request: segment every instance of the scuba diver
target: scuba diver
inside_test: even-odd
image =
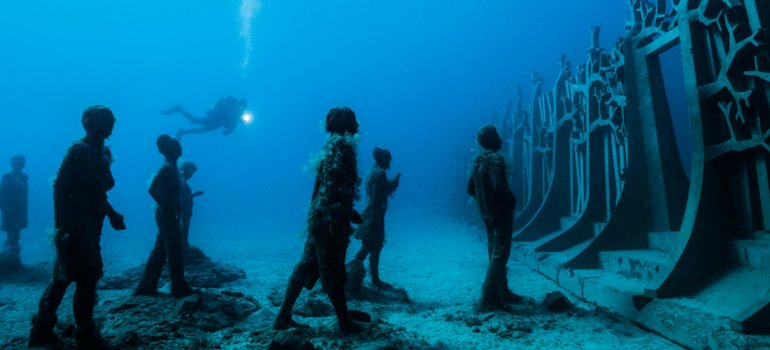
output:
[[[199,118],[195,117],[184,109],[180,104],[168,109],[159,111],[158,112],[165,115],[172,115],[176,113],[180,113],[193,124],[202,126],[198,128],[189,128],[191,129],[180,128],[174,137],[179,141],[185,134],[203,134],[217,129],[223,126],[222,134],[226,136],[233,132],[236,127],[242,122],[242,116],[247,106],[247,101],[244,99],[238,100],[231,95],[220,99],[214,106],[206,111],[206,117]]]

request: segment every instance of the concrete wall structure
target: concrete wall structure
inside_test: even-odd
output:
[[[561,73],[550,91],[542,92],[543,82],[535,72],[531,81],[534,92],[531,102],[524,104],[520,92],[515,109],[510,103],[499,125],[507,143],[503,152],[511,161],[511,186],[519,200],[512,256],[554,280],[575,295],[619,313],[692,349],[770,348],[770,239],[770,48],[770,0],[628,0],[632,16],[626,22],[627,34],[608,51],[598,46],[600,28],[591,28],[591,41],[586,62],[574,69],[564,56],[557,61]],[[659,56],[669,50],[681,50],[689,116],[692,157],[691,179],[685,176],[676,142]]]

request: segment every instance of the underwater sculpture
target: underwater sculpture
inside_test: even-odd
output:
[[[77,285],[73,305],[76,324],[75,337],[82,348],[112,348],[101,336],[93,318],[97,282],[102,277],[103,269],[100,247],[101,232],[105,215],[109,218],[111,226],[117,230],[125,230],[123,216],[116,212],[108,202],[107,193],[113,187],[115,182],[110,169],[112,161],[111,152],[103,143],[111,134],[116,120],[110,108],[100,105],[94,105],[87,108],[82,114],[82,123],[86,133],[85,137],[74,142],[67,151],[54,181],[54,213],[55,229],[54,244],[57,252],[54,262],[53,277],[41,297],[38,314],[33,318],[29,342],[30,347],[60,342],[53,331],[57,321],[56,312],[69,285],[74,281]]]
[[[482,149],[474,161],[467,187],[468,194],[475,198],[486,227],[488,242],[489,265],[482,289],[482,295],[479,306],[479,310],[485,310],[502,308],[506,302],[514,302],[522,298],[509,290],[507,279],[507,263],[510,256],[513,230],[513,216],[516,200],[509,187],[506,175],[506,167],[503,157],[496,152],[502,147],[502,141],[494,126],[488,125],[483,127],[478,131],[477,140]]]
[[[387,288],[391,286],[379,279],[379,259],[385,240],[385,223],[384,219],[388,204],[388,199],[398,187],[401,174],[397,174],[393,180],[389,181],[385,171],[390,168],[391,155],[388,149],[374,148],[373,155],[375,162],[365,179],[367,197],[365,207],[362,214],[363,223],[358,226],[355,237],[362,241],[362,247],[356,254],[355,259],[364,261],[368,255],[372,284],[381,288]]]
[[[182,179],[179,173],[177,162],[182,154],[182,148],[179,141],[165,134],[159,136],[156,143],[159,151],[165,158],[158,172],[154,177],[150,186],[149,193],[157,203],[155,214],[156,221],[159,230],[154,247],[147,261],[144,272],[138,286],[134,292],[135,295],[158,295],[157,287],[164,265],[168,259],[171,281],[171,294],[176,297],[184,297],[195,292],[187,283],[184,276],[183,243],[180,217],[182,213],[181,196]]]
[[[199,118],[195,117],[184,109],[181,105],[177,105],[169,109],[158,111],[160,113],[166,115],[172,115],[176,113],[180,113],[189,121],[193,124],[202,126],[198,128],[187,129],[181,128],[176,133],[175,138],[179,140],[185,135],[190,134],[203,134],[217,129],[223,126],[222,134],[226,136],[233,132],[236,127],[241,123],[241,119],[248,102],[244,99],[239,100],[231,96],[221,98],[212,108],[207,110],[206,117]]]
[[[0,182],[0,211],[2,211],[2,224],[1,229],[7,233],[7,238],[1,254],[4,265],[15,265],[16,267],[20,266],[19,254],[21,249],[19,242],[21,229],[27,228],[28,222],[27,214],[28,210],[28,175],[22,172],[26,164],[26,158],[22,155],[15,155],[10,160],[12,170],[3,176]],[[12,266],[5,266],[5,268]]]
[[[195,197],[202,195],[204,191],[197,191],[193,193],[188,183],[189,180],[198,169],[194,162],[186,161],[180,166],[181,176],[183,180],[181,188],[181,232],[183,245],[184,259],[185,263],[207,260],[208,258],[198,247],[191,247],[188,240],[193,207]]]
[[[316,178],[308,216],[308,235],[302,258],[295,267],[289,280],[284,299],[274,325],[277,330],[300,326],[291,317],[293,307],[303,288],[312,289],[320,277],[324,292],[328,295],[337,316],[342,331],[355,331],[360,329],[348,313],[345,291],[346,278],[345,263],[346,252],[353,229],[350,223],[362,223],[361,215],[354,210],[354,202],[360,198],[358,188],[361,182],[357,169],[357,142],[355,138],[359,126],[354,112],[349,107],[335,107],[330,110],[326,117],[325,130],[331,134],[318,156]]]

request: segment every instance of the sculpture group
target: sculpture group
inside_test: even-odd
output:
[[[765,243],[770,231],[770,190],[768,172],[770,122],[770,59],[769,51],[770,3],[752,0],[729,1],[715,0],[629,0],[632,16],[626,23],[627,34],[608,51],[598,47],[599,28],[593,27],[587,61],[575,68],[563,56],[559,61],[559,74],[551,91],[543,92],[543,80],[536,72],[532,77],[533,99],[525,104],[520,88],[515,108],[509,105],[499,124],[505,143],[504,154],[514,167],[509,182],[518,199],[513,256],[586,299],[610,307],[631,318],[642,319],[668,299],[706,293],[727,276],[739,281],[761,279],[760,292],[743,292],[736,286],[735,293],[746,293],[746,298],[727,315],[734,330],[748,334],[768,332],[770,321],[770,254],[770,243]],[[673,127],[672,118],[689,118],[692,167],[689,180],[682,166]],[[682,73],[662,71],[660,56],[669,50],[680,50]],[[683,74],[686,96],[669,102],[664,79],[676,79]],[[620,280],[628,287],[619,300],[610,300],[593,289],[617,286]],[[669,103],[687,104],[689,116],[671,115]],[[665,335],[674,333],[664,322],[650,326]]]

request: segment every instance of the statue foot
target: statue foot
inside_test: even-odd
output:
[[[291,318],[286,319],[278,318],[277,318],[273,324],[273,328],[277,330],[286,330],[292,328],[311,328],[307,325],[298,323]]]
[[[366,326],[358,322],[354,321],[350,318],[346,319],[348,320],[340,320],[339,323],[341,330],[345,333],[358,333],[362,332],[366,330]]]
[[[392,285],[384,282],[380,280],[376,281],[373,281],[372,284],[376,287],[382,289],[392,289]]]

